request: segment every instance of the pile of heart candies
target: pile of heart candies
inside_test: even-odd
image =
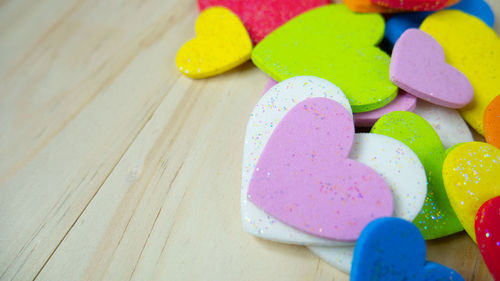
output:
[[[198,0],[200,13],[195,26],[196,36],[179,49],[176,59],[178,70],[190,78],[206,78],[226,72],[249,60],[271,77],[264,94],[255,106],[247,126],[243,156],[241,210],[244,230],[258,237],[283,243],[304,245],[327,262],[350,275],[351,280],[464,280],[455,270],[426,260],[426,240],[441,238],[465,230],[477,245],[489,270],[496,280],[500,280],[500,95],[500,39],[493,29],[494,13],[484,0],[344,0],[344,4],[333,4],[326,0]],[[486,142],[475,142],[470,129],[483,136]]]

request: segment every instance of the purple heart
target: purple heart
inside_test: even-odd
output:
[[[461,108],[468,104],[473,98],[473,88],[467,77],[461,72],[452,66],[446,63],[444,52],[440,44],[430,35],[418,29],[407,29],[395,44],[392,54],[390,68],[390,80],[398,86],[409,93],[429,102],[446,107],[453,108]]]
[[[389,188],[381,176],[365,165],[347,158],[351,149],[354,133],[352,116],[342,105],[327,98],[311,98],[300,103],[290,110],[273,132],[260,157],[249,186],[248,197],[253,203],[272,216],[289,225],[310,234],[329,239],[345,241],[355,241],[364,227],[371,221],[379,217],[392,216],[393,210],[393,198]]]

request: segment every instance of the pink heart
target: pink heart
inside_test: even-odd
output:
[[[386,114],[391,112],[398,111],[408,111],[412,112],[415,108],[417,103],[417,99],[415,96],[411,95],[400,89],[398,94],[396,98],[391,102],[387,105],[378,109],[372,111],[359,113],[354,113],[354,122],[357,127],[370,127],[374,125],[376,121]]]
[[[329,239],[344,241],[354,241],[369,222],[379,217],[392,216],[393,210],[393,200],[391,192],[383,178],[370,168],[361,163],[347,159],[353,142],[354,132],[353,121],[350,114],[342,105],[327,98],[310,98],[293,107],[277,126],[265,147],[255,169],[249,186],[248,195],[249,200],[272,216],[289,225],[310,234]]]
[[[455,68],[445,62],[445,57],[443,49],[440,45],[433,37],[418,29],[407,29],[395,44],[392,54],[390,68],[390,80],[398,86],[409,93],[429,102],[446,107],[453,108],[461,108],[468,104],[473,98],[473,87],[465,75]]]
[[[274,79],[270,78],[267,83],[263,92],[263,95],[267,93],[267,91],[273,87],[277,84],[278,84]]]
[[[207,7],[216,6],[223,6],[233,11],[241,19],[255,45],[270,33],[294,17],[310,9],[323,5],[329,4],[330,0],[198,0],[199,9],[204,11]]]

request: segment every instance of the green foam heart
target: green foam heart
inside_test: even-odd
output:
[[[395,98],[397,93],[397,88],[389,79],[389,73],[390,57],[376,46],[383,37],[385,22],[380,14],[357,14],[340,4],[333,4],[320,7],[301,14],[288,22],[269,35],[256,46],[252,53],[252,60],[255,65],[279,82],[292,77],[302,75],[316,76],[328,80],[341,88],[350,102],[353,112],[362,112],[374,110],[387,104]]]
[[[450,204],[445,189],[442,176],[442,167],[446,156],[444,147],[439,137],[432,127],[425,119],[411,112],[397,111],[385,115],[378,120],[374,125],[371,131],[373,133],[384,135],[394,138],[402,142],[412,149],[417,155],[422,163],[426,171],[428,183],[428,193],[423,208],[413,222],[421,231],[425,239],[433,239],[443,237],[463,230],[462,226]]]

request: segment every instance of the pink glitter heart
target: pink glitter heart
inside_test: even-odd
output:
[[[348,111],[338,103],[326,98],[310,98],[296,105],[277,126],[260,157],[249,186],[248,197],[253,203],[274,217],[291,226],[308,233],[328,239],[344,241],[354,241],[369,222],[380,217],[393,216],[393,198],[389,188],[381,176],[363,164],[347,158],[352,146],[354,131],[353,120]]]

